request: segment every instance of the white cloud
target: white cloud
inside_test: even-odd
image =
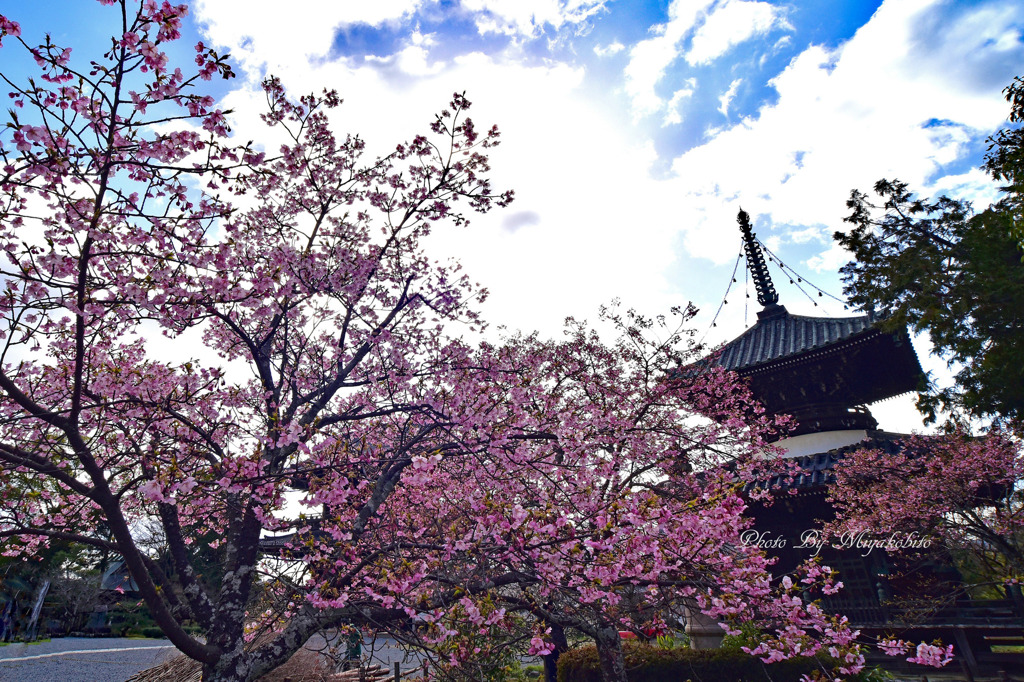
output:
[[[1001,50],[1023,64],[1024,57],[1008,38],[1023,11],[982,14],[987,7],[972,9],[962,20],[979,24],[977,35],[960,35],[952,24],[921,35],[922,20],[945,5],[917,2],[886,3],[855,37],[839,48],[809,47],[772,81],[778,101],[730,127],[709,130],[708,141],[674,160],[672,179],[651,180],[655,150],[603,100],[587,101],[583,70],[552,61],[531,68],[506,57],[474,53],[436,63],[425,52],[432,37],[415,34],[382,60],[328,59],[332,30],[298,38],[231,25],[221,35],[252,37],[246,48],[281,75],[294,94],[318,90],[336,84],[347,102],[334,116],[340,132],[358,132],[367,140],[371,157],[422,131],[454,91],[467,90],[478,125],[500,124],[504,143],[492,154],[496,188],[515,187],[518,199],[511,209],[475,219],[470,230],[437,229],[430,246],[439,257],[455,257],[493,293],[484,314],[495,322],[554,334],[566,314],[593,318],[598,305],[615,297],[653,312],[701,295],[706,283],[690,281],[684,295],[667,282],[678,250],[730,264],[737,254],[731,246],[738,202],[754,215],[803,233],[785,236],[781,244],[840,228],[850,188],[869,188],[881,176],[897,176],[926,190],[945,182],[955,192],[992,188],[979,172],[941,180],[935,172],[965,151],[967,141],[998,126],[1007,112],[997,87],[977,88],[972,75],[983,71],[983,54]],[[625,84],[633,115],[660,112],[666,123],[680,122],[697,82],[690,80],[663,99],[656,89],[711,3],[675,1],[668,22],[630,50]],[[231,95],[226,105],[253,115],[260,110],[261,94],[241,91]],[[267,139],[260,123],[240,120],[235,125],[240,138]],[[828,250],[813,263],[828,271],[840,261],[840,254]],[[338,17],[329,12],[323,21],[312,22],[318,31]],[[950,67],[959,61],[974,64],[974,70]],[[925,125],[933,118],[951,121],[950,125]],[[704,53],[715,53],[709,31]],[[961,37],[952,42],[943,28]],[[1008,78],[996,68],[991,78]],[[520,24],[498,17],[507,27]],[[776,237],[767,228],[761,239]]]
[[[474,18],[475,27],[480,35],[496,34],[503,35],[515,35],[516,31],[514,25],[507,24],[492,16],[488,15],[479,15]]]
[[[828,241],[829,235],[825,235],[818,226],[806,228],[802,230],[796,230],[789,233],[788,238],[790,242],[797,244],[804,244],[815,240],[824,241]]]
[[[666,70],[680,54],[679,44],[690,32],[701,13],[715,0],[673,0],[669,7],[669,21],[653,28],[654,37],[637,43],[630,51],[630,61],[625,70],[625,89],[630,98],[635,121],[659,110],[665,105],[655,88],[664,75]]]
[[[812,270],[818,273],[828,272],[829,273],[836,273],[845,264],[850,260],[850,254],[837,243],[833,242],[829,246],[825,251],[811,257],[807,262],[807,266]]]
[[[721,113],[725,116],[728,116],[729,105],[734,98],[743,79],[736,79],[732,81],[728,90],[719,97],[720,106],[718,110]]]
[[[412,45],[424,47],[429,47],[439,44],[434,34],[424,34],[417,30],[415,30],[409,35],[409,40]]]
[[[683,119],[682,115],[679,109],[682,102],[689,99],[693,96],[697,84],[696,79],[691,78],[687,80],[687,87],[676,91],[666,107],[666,114],[662,124],[666,126],[669,125],[682,123]]]
[[[721,225],[730,223],[733,210],[722,209],[739,201],[753,214],[768,215],[775,225],[825,226],[827,232],[842,227],[846,199],[852,188],[868,189],[881,177],[898,177],[923,191],[942,167],[967,153],[969,139],[983,137],[1001,124],[1008,110],[995,88],[981,89],[972,85],[979,72],[1010,81],[1014,65],[993,76],[987,72],[983,54],[1002,58],[987,40],[1014,30],[1012,22],[1024,19],[1024,9],[995,13],[984,7],[975,11],[989,21],[998,16],[1002,25],[986,25],[985,31],[969,38],[960,28],[936,23],[933,35],[921,35],[920,25],[945,5],[922,1],[885,3],[851,40],[833,51],[814,45],[799,55],[771,83],[778,93],[777,103],[763,107],[756,117],[745,119],[674,160],[673,168],[684,185],[676,200],[681,205],[687,250],[723,263],[731,257],[721,250]],[[815,261],[815,267],[829,269],[837,263],[840,256],[829,249]],[[978,192],[985,182],[973,174],[958,187]],[[946,68],[946,64],[969,60],[977,70]],[[1017,64],[1024,60],[1024,49],[1016,43]],[[935,127],[933,118],[952,123]],[[949,40],[948,34],[959,35],[960,42]],[[933,49],[937,44],[947,51],[940,54]],[[974,15],[962,18],[970,25]]]
[[[599,57],[603,57],[617,54],[625,49],[625,45],[620,42],[616,41],[605,46],[595,45],[594,51]]]
[[[781,17],[780,11],[768,3],[731,0],[715,6],[715,0],[674,0],[669,7],[669,22],[651,28],[654,36],[635,44],[630,51],[630,61],[625,70],[625,90],[631,100],[634,122],[666,108],[665,100],[658,94],[657,87],[668,69],[683,53],[683,44],[688,36],[693,35],[689,50],[685,52],[686,61],[691,65],[706,64],[721,56],[733,46],[768,31],[775,25],[788,26]],[[671,103],[665,121],[674,123],[679,115],[673,113]]]
[[[500,57],[474,53],[446,61],[444,71],[403,71],[412,60],[399,58],[416,46],[406,46],[384,61],[337,60],[280,74],[293,93],[319,90],[324,84],[339,83],[345,103],[331,115],[338,132],[357,132],[366,140],[368,158],[391,150],[396,143],[426,131],[435,111],[445,106],[453,91],[465,91],[474,104],[470,113],[479,126],[500,125],[502,144],[491,153],[495,189],[514,188],[517,198],[511,208],[472,218],[473,223],[467,230],[440,225],[429,238],[429,251],[439,259],[457,258],[470,276],[492,292],[484,307],[485,319],[514,328],[537,329],[550,336],[558,333],[567,314],[594,320],[599,306],[616,297],[648,312],[663,312],[678,302],[664,276],[673,258],[673,242],[676,228],[661,185],[649,181],[649,170],[656,157],[652,146],[631,140],[615,113],[583,97],[583,69],[556,64],[530,67]],[[239,138],[263,140],[268,137],[255,115],[261,110],[261,94],[250,90],[234,92],[225,104],[239,112],[233,126]]]
[[[329,52],[338,27],[359,23],[378,25],[410,15],[425,0],[375,0],[371,2],[338,2],[334,0],[294,0],[285,8],[249,0],[197,0],[193,8],[199,23],[205,24],[204,33],[212,43],[230,48],[234,63],[238,64],[251,75],[257,75],[264,66],[275,72],[280,72],[286,68],[302,67],[313,57],[325,57]]]
[[[974,168],[965,173],[939,177],[933,182],[921,188],[920,193],[924,196],[936,197],[944,194],[951,197],[964,198],[969,198],[976,211],[983,210],[998,198],[998,187],[987,173],[978,168]]]
[[[440,73],[445,69],[445,63],[440,61],[430,61],[429,53],[425,48],[418,45],[410,45],[392,55],[386,57],[366,56],[365,61],[393,67],[405,76],[418,77],[428,76]]]
[[[765,2],[749,2],[741,0],[732,0],[721,6],[711,13],[697,31],[692,40],[690,49],[686,54],[686,61],[692,65],[707,64],[726,53],[732,47],[747,40],[756,35],[767,33],[777,22],[780,10]]]
[[[492,33],[530,37],[538,34],[546,24],[558,29],[567,24],[581,24],[604,8],[607,0],[462,0],[461,4],[464,9],[481,15],[476,20],[477,29],[481,34]]]

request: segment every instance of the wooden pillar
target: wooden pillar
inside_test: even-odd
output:
[[[967,637],[962,627],[957,627],[953,629],[957,648],[960,652],[963,658],[964,670],[968,677],[968,682],[974,682],[973,673],[978,672],[977,662],[975,658],[974,653]]]

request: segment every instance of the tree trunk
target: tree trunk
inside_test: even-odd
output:
[[[225,652],[214,665],[204,664],[202,674],[202,682],[249,682],[251,665],[240,645],[235,652]]]
[[[249,682],[247,668],[237,665],[233,667],[229,664],[225,666],[220,662],[215,666],[203,665],[202,682]]]
[[[618,630],[609,626],[600,629],[595,639],[600,665],[601,678],[602,682],[627,682],[625,661]]]
[[[557,662],[561,654],[568,650],[568,644],[564,629],[561,625],[547,623],[551,630],[551,639],[556,648],[553,652],[543,657],[545,677],[545,682],[557,682]]]

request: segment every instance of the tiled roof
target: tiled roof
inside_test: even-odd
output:
[[[768,488],[773,490],[777,493],[790,490],[803,491],[817,490],[835,481],[834,466],[843,455],[837,450],[802,456],[796,459],[801,471],[794,476],[780,474],[765,480],[753,481],[743,486],[746,491],[759,488]]]
[[[782,359],[829,346],[870,330],[877,319],[872,314],[842,318],[825,318],[791,315],[781,306],[773,306],[759,314],[759,321],[743,334],[725,346],[718,357],[717,365],[729,370],[740,370]]]
[[[835,482],[834,466],[847,455],[859,449],[870,448],[879,449],[890,454],[895,454],[900,450],[899,441],[905,435],[881,431],[872,431],[865,441],[827,451],[794,458],[801,471],[792,478],[786,475],[773,476],[770,480],[750,483],[744,487],[748,490],[766,486],[776,490],[783,491],[794,489],[801,491],[816,489]]]
[[[127,568],[124,560],[115,560],[104,573],[101,578],[101,590],[119,590],[129,592],[138,592],[139,589],[137,584],[130,574]]]

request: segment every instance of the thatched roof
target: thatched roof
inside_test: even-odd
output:
[[[287,663],[259,678],[258,682],[378,682],[392,679],[393,672],[376,665],[339,673],[330,672],[330,663],[316,652],[304,649],[296,653]],[[130,678],[127,682],[201,682],[201,665],[195,660],[182,656],[178,656],[159,665],[141,672]],[[414,671],[403,671],[402,679],[411,681],[419,678],[405,677]]]

